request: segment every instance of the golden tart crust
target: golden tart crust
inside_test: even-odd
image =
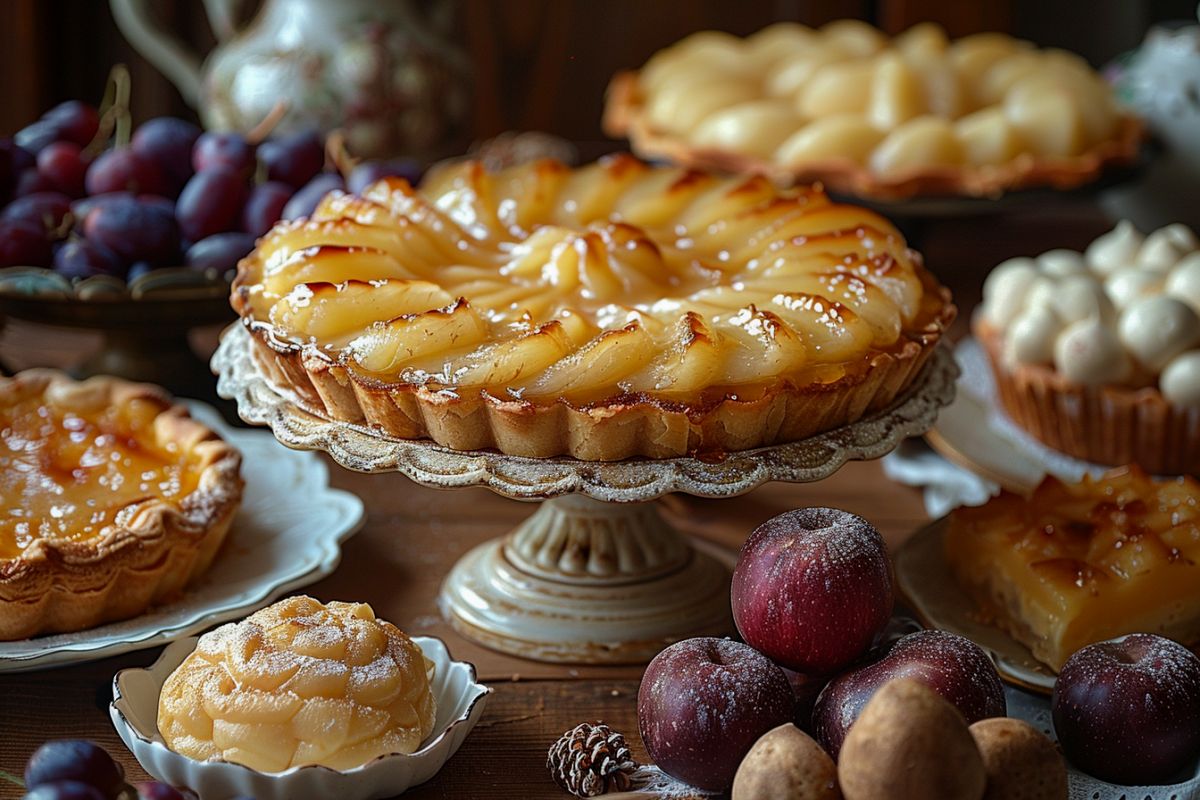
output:
[[[168,599],[209,568],[227,534],[242,495],[239,453],[157,387],[98,376],[79,383],[58,371],[34,369],[0,380],[0,414],[3,418],[3,448],[0,452],[0,491],[10,512],[0,527],[0,641],[79,630],[138,615],[153,604]]]
[[[925,22],[890,40],[867,24],[845,19],[815,30],[788,23],[771,26],[745,39],[708,31],[696,34],[657,54],[640,70],[618,73],[609,85],[602,127],[612,136],[628,138],[637,154],[692,167],[764,174],[784,185],[819,181],[830,191],[888,201],[919,196],[994,196],[1016,189],[1039,187],[1066,189],[1089,183],[1109,167],[1135,163],[1146,133],[1140,120],[1116,107],[1107,84],[1081,58],[1061,50],[1041,50],[1002,34],[984,33],[951,42],[938,26]]]
[[[240,265],[231,300],[252,333],[258,361],[273,383],[292,391],[310,411],[403,438],[427,438],[460,451],[493,448],[512,455],[607,460],[740,450],[795,440],[842,425],[889,404],[910,385],[955,313],[948,297],[889,222],[865,209],[831,203],[819,189],[779,190],[763,177],[726,177],[649,165],[621,155],[575,170],[547,160],[490,174],[474,162],[437,171],[417,191],[396,178],[380,181],[359,197],[329,195],[309,220],[278,225]]]

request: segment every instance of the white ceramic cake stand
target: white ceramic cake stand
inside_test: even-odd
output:
[[[799,442],[730,454],[718,459],[683,458],[605,462],[514,457],[487,451],[456,451],[425,440],[394,439],[363,426],[328,419],[303,406],[296,396],[270,383],[255,362],[248,333],[237,324],[226,331],[212,362],[221,396],[237,401],[239,415],[248,423],[268,425],[281,443],[296,449],[324,450],[343,467],[362,472],[400,472],[418,484],[446,488],[481,485],[509,498],[542,502],[536,512],[509,534],[473,548],[452,569],[442,585],[441,608],[458,632],[488,647],[527,658],[564,663],[643,663],[672,641],[695,635],[730,632],[729,566],[711,550],[698,549],[663,519],[652,501],[674,491],[711,498],[740,495],[769,480],[808,482],[827,478],[849,460],[880,458],[906,437],[923,434],[954,395],[957,368],[948,351],[939,348],[910,391],[885,410],[859,422]]]

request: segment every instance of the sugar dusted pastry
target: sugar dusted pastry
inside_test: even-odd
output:
[[[867,209],[832,202],[817,188],[781,190],[760,176],[727,176],[649,165],[622,154],[575,170],[547,160],[490,173],[473,161],[434,171],[417,190],[398,178],[379,181],[358,197],[330,194],[309,219],[278,224],[240,266],[232,301],[252,334],[264,370],[318,412],[406,438],[427,438],[460,450],[494,448],[513,455],[607,460],[738,450],[795,440],[842,425],[886,405],[912,384],[955,312],[948,296],[889,222]]]
[[[1087,644],[1134,632],[1155,632],[1189,644],[1200,639],[1200,484],[1192,477],[1155,481],[1136,468],[1124,468],[1072,485],[1048,477],[1028,498],[1004,491],[983,506],[958,508],[950,516],[945,542],[946,556],[958,580],[977,600],[985,612],[1049,666],[1058,670],[1070,655]]]
[[[1141,124],[1117,104],[1107,83],[1080,57],[1062,50],[1042,49],[1002,34],[986,33],[951,41],[938,26],[924,22],[891,39],[861,21],[841,20],[815,30],[791,23],[776,24],[744,39],[717,32],[699,32],[654,55],[639,71],[618,74],[610,85],[604,119],[608,133],[629,138],[636,153],[689,165],[760,172],[788,182],[820,181],[835,190],[883,198],[924,193],[986,195],[1032,185],[1074,186],[1092,180],[1106,165],[1133,161],[1141,138]]]
[[[268,773],[304,765],[321,765],[340,770],[354,769],[382,755],[415,752],[433,728],[437,706],[431,688],[434,667],[413,641],[391,624],[376,618],[368,604],[334,602],[324,605],[308,596],[283,599],[238,623],[227,624],[201,637],[195,649],[167,679],[159,699],[158,728],[169,748],[194,759],[231,761]]]
[[[1200,242],[1188,227],[1174,223],[1146,236],[1124,220],[1091,243],[1082,254],[1057,249],[1036,258],[1015,258],[998,265],[984,282],[984,302],[973,322],[973,329],[990,356],[1000,401],[1011,418],[1045,444],[1079,458],[1103,464],[1137,463],[1153,473],[1200,473],[1200,267]]]

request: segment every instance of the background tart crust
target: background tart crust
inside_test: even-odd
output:
[[[754,399],[725,398],[702,406],[672,403],[641,395],[622,396],[580,407],[563,400],[547,403],[498,398],[484,391],[469,395],[399,382],[383,384],[311,345],[295,343],[277,336],[269,324],[243,317],[252,337],[257,362],[274,386],[291,392],[306,409],[322,417],[362,425],[399,439],[427,439],[456,450],[494,449],[510,455],[541,458],[565,455],[582,460],[610,461],[636,457],[663,458],[737,451],[797,440],[853,422],[888,405],[909,388],[957,313],[948,291],[920,269],[926,292],[939,302],[933,316],[920,328],[902,331],[894,350],[870,353],[864,369],[827,384],[795,385],[785,380],[770,384]]]
[[[919,168],[883,177],[848,159],[833,159],[800,168],[785,166],[766,159],[721,149],[697,148],[676,137],[658,131],[646,120],[636,72],[627,71],[616,74],[609,85],[602,121],[603,130],[610,136],[629,139],[633,152],[645,159],[664,159],[678,166],[765,175],[782,186],[819,182],[828,191],[865,199],[888,200],[943,196],[996,197],[1008,191],[1033,188],[1072,189],[1094,181],[1109,167],[1128,166],[1137,162],[1146,133],[1143,123],[1133,116],[1122,117],[1115,136],[1078,155],[1056,158],[1023,154],[1004,164],[981,166],[944,166]]]
[[[152,498],[129,504],[94,539],[84,542],[39,538],[14,558],[0,560],[0,640],[13,640],[43,634],[79,631],[107,622],[133,617],[182,590],[188,583],[208,569],[226,537],[242,496],[241,453],[193,417],[158,387],[99,376],[80,383],[54,370],[34,369],[0,381],[0,404],[32,395],[68,396],[96,404],[124,404],[136,399],[153,402],[161,408],[145,436],[156,443],[175,442],[201,470],[196,489],[176,502]]]

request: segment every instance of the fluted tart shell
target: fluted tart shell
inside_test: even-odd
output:
[[[1156,387],[1131,387],[1116,385],[1090,386],[1070,382],[1050,366],[1004,363],[1002,333],[977,317],[973,321],[973,331],[987,355],[1001,407],[1013,422],[1047,447],[1091,463],[1113,466],[1135,464],[1153,475],[1200,475],[1200,409],[1171,405]]]

